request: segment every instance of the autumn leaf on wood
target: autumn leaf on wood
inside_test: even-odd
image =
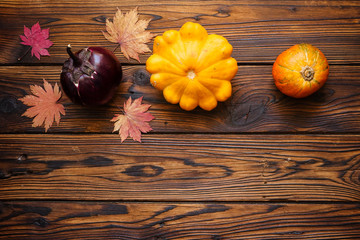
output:
[[[151,51],[146,43],[150,41],[154,35],[149,32],[150,31],[145,31],[150,21],[151,20],[140,20],[138,15],[137,8],[124,14],[123,15],[120,9],[118,9],[112,21],[108,19],[106,21],[106,31],[108,32],[103,32],[104,37],[111,42],[119,44],[122,52],[127,59],[132,58],[136,59],[140,62],[138,54],[140,54]]]
[[[111,122],[115,122],[114,124],[114,128],[113,132],[118,131],[122,142],[130,135],[133,139],[135,141],[141,142],[141,132],[144,133],[148,132],[152,130],[148,122],[155,118],[147,111],[151,105],[147,104],[141,104],[142,99],[143,97],[138,98],[132,102],[131,96],[124,105],[124,114],[115,114],[115,115]]]
[[[47,29],[41,29],[39,22],[38,22],[32,26],[31,30],[25,26],[24,27],[24,36],[20,35],[21,40],[22,40],[21,44],[30,46],[31,48],[31,53],[33,57],[33,55],[40,60],[40,55],[45,55],[49,56],[50,55],[46,48],[48,48],[54,44],[49,40],[48,41],[49,33],[49,28]]]
[[[51,85],[44,79],[44,89],[40,86],[36,85],[31,85],[30,88],[33,95],[28,95],[18,100],[22,101],[26,105],[31,107],[26,110],[22,115],[30,118],[34,118],[33,121],[32,127],[38,127],[44,124],[45,129],[45,133],[51,126],[54,121],[59,124],[61,116],[60,114],[65,115],[65,110],[63,105],[57,102],[61,97],[61,92],[56,82],[53,90]]]

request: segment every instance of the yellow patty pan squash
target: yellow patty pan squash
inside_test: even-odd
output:
[[[153,53],[146,62],[146,70],[152,74],[150,80],[151,84],[156,88],[163,91],[164,98],[170,103],[175,104],[179,104],[182,109],[189,111],[195,109],[198,105],[203,109],[210,111],[216,107],[218,101],[225,101],[232,95],[232,87],[230,82],[237,72],[238,68],[236,60],[231,57],[232,47],[224,37],[216,34],[208,34],[204,27],[197,23],[188,22],[183,25],[179,31],[171,30],[164,32],[162,36],[157,36],[154,41],[153,49]]]

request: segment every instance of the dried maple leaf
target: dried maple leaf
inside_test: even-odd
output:
[[[148,122],[155,118],[147,111],[151,105],[147,104],[141,104],[143,96],[133,101],[130,96],[126,103],[124,103],[124,115],[119,114],[115,114],[115,115],[111,122],[115,122],[114,124],[114,128],[113,132],[118,131],[122,142],[130,135],[135,141],[141,142],[141,132],[144,133],[148,132],[152,130]]]
[[[61,92],[56,82],[53,90],[51,85],[44,79],[44,88],[40,87],[42,86],[32,85],[30,86],[31,92],[35,95],[28,95],[18,100],[22,101],[26,105],[31,107],[26,110],[27,111],[21,115],[31,118],[35,118],[33,120],[32,128],[33,127],[41,126],[44,122],[45,132],[49,129],[54,121],[55,121],[58,125],[61,117],[60,113],[65,116],[64,106],[57,101],[61,98]]]
[[[51,41],[47,39],[49,36],[49,27],[48,29],[44,29],[42,30],[39,23],[38,22],[32,26],[31,30],[25,26],[24,27],[24,36],[20,35],[21,40],[22,40],[21,44],[31,46],[31,52],[32,56],[35,55],[40,61],[40,55],[45,55],[49,56],[50,55],[46,48],[48,48],[54,44]]]
[[[145,43],[150,41],[154,35],[147,31],[145,31],[150,21],[151,20],[139,20],[137,9],[136,8],[123,15],[120,9],[118,9],[112,22],[108,18],[106,21],[106,31],[108,32],[103,32],[104,37],[111,42],[119,44],[122,52],[127,59],[130,57],[135,59],[140,62],[139,58],[138,53],[143,53],[151,51]]]

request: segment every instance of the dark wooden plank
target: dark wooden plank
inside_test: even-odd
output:
[[[248,0],[239,2],[221,0],[211,1],[180,1],[172,2],[161,0],[155,2],[126,0],[122,1],[106,1],[106,5],[94,0],[84,2],[74,1],[66,1],[56,2],[50,0],[34,1],[5,0],[0,2],[0,22],[1,26],[0,43],[0,64],[18,63],[17,59],[26,51],[27,47],[20,45],[19,35],[23,33],[23,25],[30,26],[38,21],[45,28],[51,27],[51,39],[54,43],[50,50],[51,58],[43,57],[40,62],[57,63],[62,63],[66,58],[65,48],[70,42],[75,49],[95,45],[114,49],[115,45],[106,41],[101,32],[105,29],[105,19],[113,16],[118,7],[126,11],[138,6],[142,18],[152,19],[149,28],[154,34],[160,34],[169,29],[179,29],[181,25],[187,21],[195,21],[204,25],[209,32],[224,35],[234,47],[234,57],[240,62],[273,62],[277,55],[294,44],[301,42],[311,43],[319,47],[328,58],[331,63],[360,63],[358,56],[360,49],[360,27],[359,22],[360,6],[358,1],[257,1]],[[27,57],[21,62],[39,62],[36,58]],[[121,55],[117,50],[117,54],[123,62],[130,62]],[[141,56],[141,61],[145,62],[149,54]]]
[[[125,100],[131,95],[134,99],[144,95],[144,102],[152,105],[150,112],[157,118],[150,123],[155,132],[296,132],[334,132],[341,133],[345,132],[358,133],[360,129],[360,80],[360,66],[330,66],[330,75],[328,81],[320,91],[305,99],[294,99],[285,96],[278,91],[273,82],[271,71],[272,66],[240,66],[237,76],[232,80],[233,88],[233,96],[224,103],[219,103],[218,107],[210,112],[199,109],[189,112],[180,109],[178,105],[171,105],[164,100],[161,92],[152,87],[149,83],[149,74],[145,71],[144,66],[125,66],[124,71],[124,79],[113,101],[106,106],[94,108],[82,107],[71,103],[65,95],[62,101],[66,109],[66,115],[62,119],[59,126],[54,125],[48,132],[94,132],[111,133],[114,127],[110,121],[114,114],[119,112]],[[1,66],[0,71],[0,133],[14,133],[31,132],[44,133],[44,128],[32,128],[30,118],[20,116],[27,109],[18,99],[30,93],[30,84],[37,84],[42,85],[42,78],[46,79],[53,84],[59,83],[60,66],[51,67],[47,66]]]
[[[286,204],[282,203],[266,204],[255,204],[189,203],[121,203],[107,202],[103,203],[91,202],[38,202],[34,201],[24,202],[11,201],[0,203],[0,238],[5,240],[32,239],[40,240],[45,239],[69,240],[74,239],[80,240],[85,239],[139,239],[143,240],[162,239],[210,239],[214,240],[233,239],[327,239],[360,239],[360,204]]]
[[[164,135],[146,134],[141,144],[129,140],[121,144],[117,134],[101,135],[53,135],[49,134],[37,135],[6,134],[0,136],[0,199],[30,199],[142,200],[177,201],[187,200],[248,201],[267,201],[271,200],[284,201],[360,201],[359,171],[360,167],[360,135],[187,135]]]

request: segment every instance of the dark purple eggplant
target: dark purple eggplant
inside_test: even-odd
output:
[[[84,105],[103,105],[110,101],[117,90],[122,78],[122,69],[121,64],[113,52],[101,47],[90,47],[82,49],[74,54],[71,50],[70,44],[66,49],[70,57],[64,62],[60,78],[63,91],[74,103],[78,103]]]

